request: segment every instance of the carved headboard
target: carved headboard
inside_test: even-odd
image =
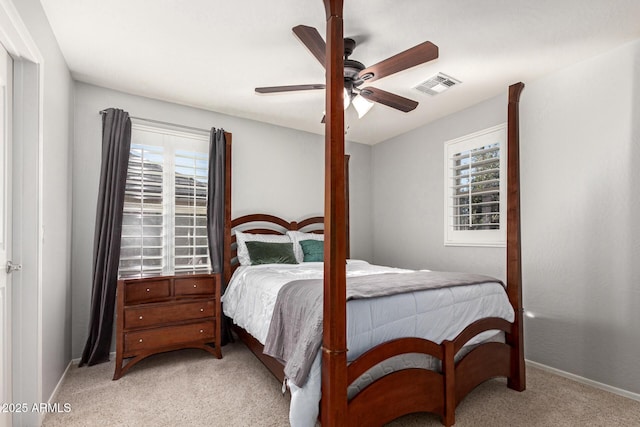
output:
[[[225,279],[227,283],[233,273],[239,265],[237,258],[237,246],[235,232],[239,231],[256,234],[285,234],[288,230],[323,234],[324,217],[320,216],[311,217],[298,221],[289,221],[273,215],[267,214],[250,214],[232,220],[229,227],[225,227],[225,236],[230,244],[225,244],[225,267]]]

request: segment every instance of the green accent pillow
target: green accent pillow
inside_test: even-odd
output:
[[[291,264],[298,264],[293,251],[293,243],[275,243],[255,241],[247,241],[246,244],[251,262],[251,265],[268,264],[272,263]]]
[[[303,240],[298,242],[302,249],[304,256],[303,262],[322,262],[324,257],[323,255],[324,245],[324,241],[320,240]]]

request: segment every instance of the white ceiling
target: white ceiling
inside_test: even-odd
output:
[[[219,0],[41,0],[73,77],[77,80],[126,92],[321,134],[325,128],[320,122],[324,108],[324,91],[309,91],[272,95],[256,95],[254,87],[317,83],[324,83],[324,69],[290,30],[297,24],[313,26],[325,37],[325,12],[322,0],[223,1]],[[408,114],[377,103],[366,117],[358,120],[352,107],[347,112],[348,139],[372,145],[506,91],[508,85],[520,81],[527,83],[541,75],[593,56],[640,37],[640,0],[344,0],[344,37],[353,37],[359,43],[351,57],[369,66],[427,40],[439,46],[439,59],[370,83],[374,86],[420,102],[418,108]],[[435,97],[414,90],[415,86],[438,72],[442,72],[464,82],[448,91]]]

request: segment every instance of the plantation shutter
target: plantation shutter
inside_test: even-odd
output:
[[[208,156],[206,153],[197,153],[177,149],[175,157],[175,224],[174,247],[175,273],[182,272],[208,271],[210,263],[208,249],[206,213],[207,215]]]
[[[452,158],[452,168],[451,191],[453,199],[450,223],[455,230],[492,230],[500,228],[500,148],[499,143],[477,148],[457,153]]]
[[[206,222],[206,210],[208,179],[208,134],[194,134],[168,129],[133,124],[132,129],[132,140],[125,195],[119,277],[138,277],[210,271]]]
[[[157,275],[163,273],[164,195],[163,175],[164,157],[162,147],[132,144],[131,148],[125,193],[119,274],[122,277]]]
[[[445,142],[444,159],[445,165],[444,191],[445,189],[444,241],[445,245],[477,246],[504,246],[506,237],[506,228],[503,223],[506,218],[506,200],[505,196],[506,182],[505,163],[501,160],[506,158],[506,125],[500,125]]]

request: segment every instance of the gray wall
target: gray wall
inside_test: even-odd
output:
[[[506,122],[507,95],[505,94],[435,122],[374,146],[372,154],[373,194],[374,259],[375,263],[416,269],[425,268],[436,270],[462,270],[494,275],[503,278],[505,248],[478,248],[443,246],[444,230],[444,142],[480,130]]]
[[[637,166],[640,160],[640,42],[636,42],[531,82],[527,82],[521,98],[521,160],[524,305],[530,315],[525,322],[525,343],[527,359],[634,393],[640,393],[640,370],[637,365],[640,352],[640,244],[640,225],[636,218],[640,203],[640,177]],[[374,257],[376,263],[438,269],[474,270],[504,277],[505,249],[485,248],[452,248],[443,246],[443,141],[506,121],[506,90],[505,95],[485,102],[432,124],[375,146],[372,152]]]
[[[40,396],[35,397],[34,402],[47,402],[71,358],[71,338],[70,334],[71,314],[70,246],[71,226],[71,168],[73,85],[69,72],[43,10],[38,0],[20,0],[13,2],[43,58],[40,71],[44,76],[41,89],[43,95],[43,143],[40,162],[43,166],[41,184],[42,198],[39,202],[42,214],[41,269],[42,286],[41,293],[41,361],[42,371]],[[27,173],[31,177],[37,176],[37,164],[33,164]],[[34,422],[35,414],[31,419],[23,421],[27,424]],[[24,269],[34,269],[34,265],[25,265]],[[38,195],[28,194],[29,199],[34,199]],[[26,225],[38,229],[36,223]],[[35,286],[35,283],[29,283],[25,286]]]
[[[521,100],[523,248],[525,308],[535,316],[526,320],[527,357],[531,360],[636,393],[640,393],[640,333],[637,327],[640,323],[640,226],[636,217],[640,206],[640,173],[637,166],[640,161],[640,42],[636,42],[531,83],[523,91]],[[602,84],[602,78],[615,75],[615,84]]]
[[[99,178],[101,138],[101,119],[98,111],[110,107],[123,108],[133,116],[202,128],[221,127],[233,134],[232,213],[234,217],[259,211],[295,220],[311,215],[322,215],[324,203],[324,137],[317,135],[230,116],[136,96],[82,83],[75,83],[75,132],[73,188],[72,286],[73,304],[73,357],[80,357],[87,336],[91,289],[92,251],[97,191]],[[370,180],[371,146],[347,142],[346,153],[351,154],[350,167],[352,258],[372,259]]]

